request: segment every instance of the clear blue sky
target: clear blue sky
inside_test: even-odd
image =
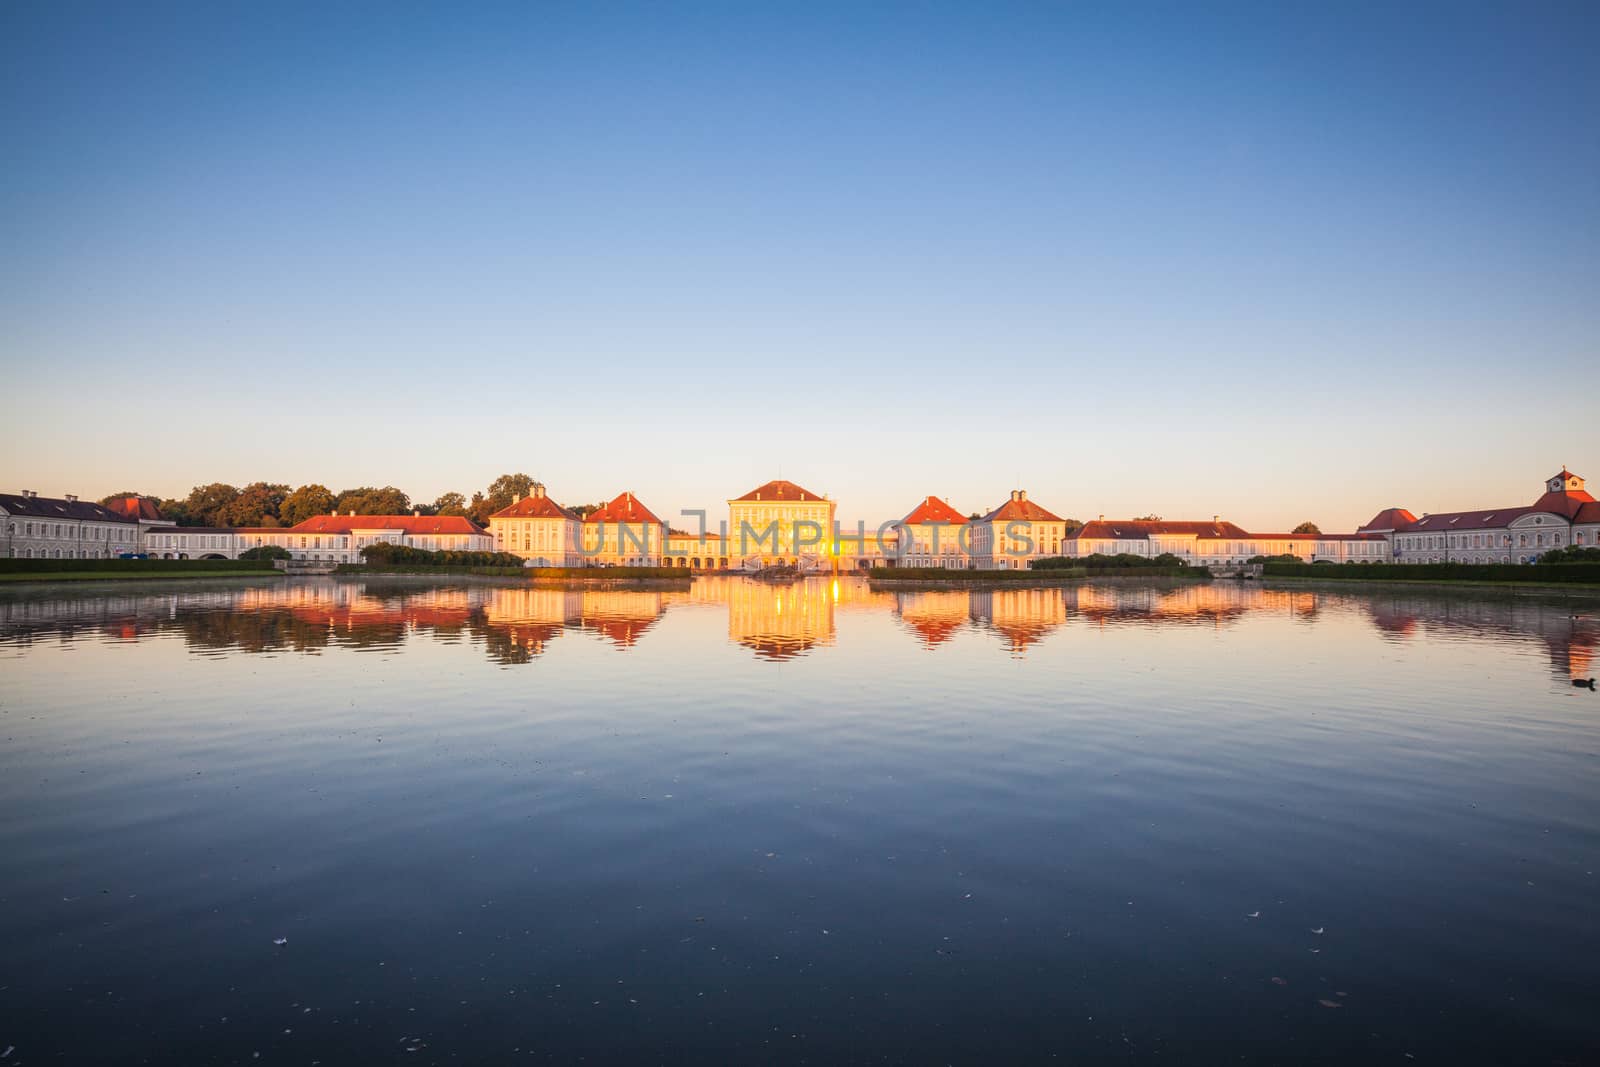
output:
[[[170,496],[206,481],[398,485],[422,500],[526,469],[571,503],[633,489],[660,512],[712,506],[778,474],[840,498],[843,517],[897,517],[931,491],[964,511],[996,505],[1015,484],[1064,515],[1226,516],[1263,531],[1307,518],[1345,529],[1389,503],[1431,510],[1529,500],[1563,461],[1600,484],[1600,4],[764,4],[532,5],[10,2],[0,7],[0,342],[7,398],[0,486],[97,495],[127,487]]]

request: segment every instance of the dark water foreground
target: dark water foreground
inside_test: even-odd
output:
[[[1401,593],[1320,593],[1215,584],[871,593],[861,581],[776,587],[730,579],[697,580],[688,593],[303,580],[274,584],[0,590],[0,1053],[0,1065],[62,1063],[912,1062],[1596,1063],[1600,1049],[1600,696],[1571,683],[1599,672],[1600,608]]]

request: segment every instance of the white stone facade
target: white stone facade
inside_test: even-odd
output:
[[[9,558],[60,559],[111,559],[139,552],[139,523],[96,504],[82,501],[71,495],[60,498],[45,498],[27,490],[18,494],[0,494],[0,531],[4,537],[4,555]]]

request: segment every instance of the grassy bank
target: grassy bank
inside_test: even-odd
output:
[[[270,560],[245,560],[83,559],[8,559],[0,559],[0,582],[39,581],[75,581],[142,580],[175,578],[252,577],[273,576],[279,573]]]
[[[1210,579],[1209,572],[1201,568],[1175,567],[1138,567],[1084,568],[1053,567],[1025,570],[956,570],[937,568],[873,568],[867,574],[872,581],[959,584],[1044,584],[1079,581],[1094,578],[1174,578],[1205,581]]]
[[[1485,586],[1600,586],[1600,564],[1584,563],[1518,565],[1514,564],[1428,564],[1334,565],[1275,563],[1264,564],[1263,576],[1267,578],[1292,578],[1336,582],[1466,584]]]
[[[167,572],[136,574],[112,571],[90,571],[19,573],[0,573],[0,584],[32,582],[111,581],[130,581],[193,580],[219,578],[266,578],[280,576],[279,572],[255,570],[213,570],[199,573],[171,573]]]
[[[1047,571],[1017,570],[979,570],[911,567],[905,568],[874,567],[866,573],[872,581],[935,582],[954,584],[1014,584],[1018,582],[1030,582],[1036,584],[1042,581],[1052,582],[1081,580],[1089,573],[1084,569],[1054,569]]]

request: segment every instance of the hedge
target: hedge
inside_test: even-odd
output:
[[[913,580],[959,582],[982,581],[1020,581],[1063,578],[1079,578],[1087,576],[1087,570],[1052,569],[1044,572],[1028,570],[1005,570],[953,569],[929,567],[874,567],[866,572],[870,578],[877,580]]]
[[[1379,566],[1351,566],[1275,563],[1266,563],[1263,572],[1265,577],[1298,577],[1334,580],[1398,581],[1435,581],[1536,582],[1600,584],[1600,563],[1563,563],[1534,565],[1445,563],[1431,564],[1395,564]]]
[[[359,554],[367,563],[384,567],[393,566],[405,567],[418,566],[520,568],[523,560],[512,553],[489,551],[430,550],[382,542],[361,548]]]
[[[209,571],[251,571],[274,572],[276,568],[271,560],[229,560],[107,559],[56,559],[0,558],[0,573],[59,573],[77,571],[109,572],[133,574],[150,573],[201,573]]]
[[[1033,570],[1050,570],[1087,568],[1091,571],[1132,569],[1147,570],[1152,568],[1169,569],[1182,568],[1185,564],[1177,555],[1165,553],[1152,557],[1128,553],[1110,554],[1094,553],[1079,557],[1052,556],[1037,560],[1032,563]]]
[[[627,578],[691,578],[691,572],[686,568],[617,567],[599,568],[573,568],[413,564],[407,563],[392,564],[381,562],[365,564],[341,564],[334,568],[337,574],[465,574],[507,577],[612,579]]]

